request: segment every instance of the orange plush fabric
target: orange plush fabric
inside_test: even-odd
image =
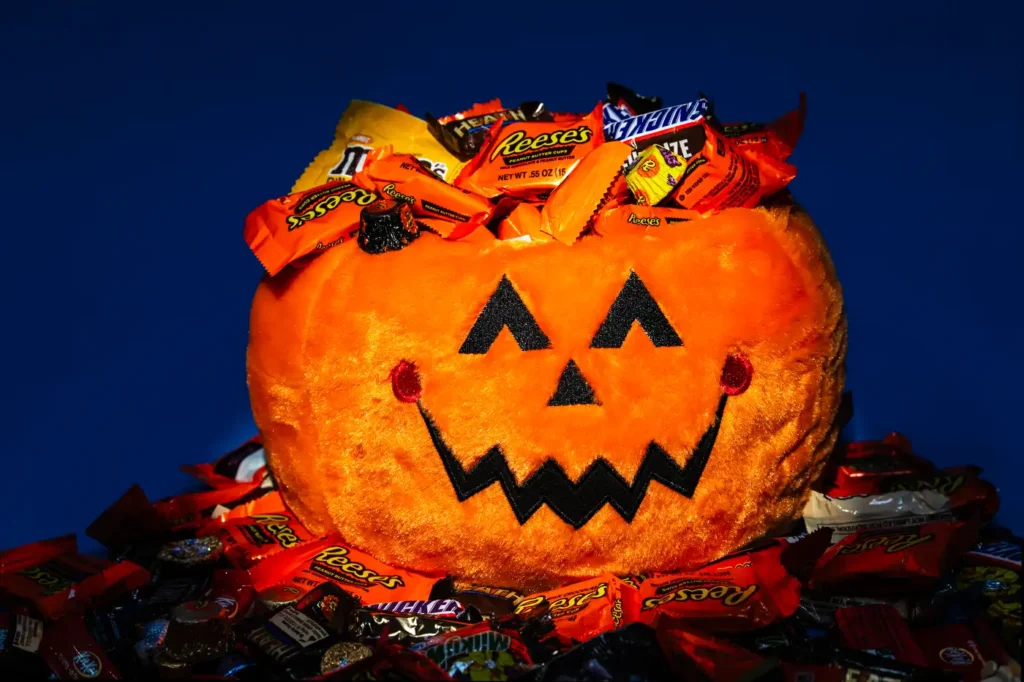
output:
[[[262,282],[253,301],[248,369],[252,405],[272,469],[289,505],[314,532],[336,529],[353,545],[390,564],[447,572],[480,583],[536,589],[600,574],[679,570],[703,565],[799,515],[808,490],[836,436],[834,421],[843,384],[846,329],[841,293],[827,252],[812,222],[795,208],[729,209],[712,217],[606,237],[588,236],[573,244],[482,238],[450,243],[427,233],[402,251],[372,256],[349,244],[329,251],[305,267]],[[392,387],[390,371],[403,360],[416,365],[422,387],[418,402],[401,402]],[[679,467],[692,485],[694,471],[685,467],[702,440],[711,452],[691,491],[665,486],[665,468]],[[749,388],[726,397],[722,373],[730,356],[744,356],[752,373]],[[614,322],[609,314],[628,281],[638,278],[662,314],[661,325],[634,283]],[[671,459],[637,475],[654,448]],[[479,320],[492,297],[506,316]],[[613,329],[639,315],[618,347]],[[568,403],[554,399],[560,382],[572,383]],[[489,345],[486,332],[496,321],[512,321],[505,325]],[[629,492],[625,501],[614,495],[595,499],[608,486]],[[443,449],[460,465],[445,467]]]

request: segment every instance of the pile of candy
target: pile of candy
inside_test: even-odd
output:
[[[660,98],[643,97],[622,86],[610,84],[606,101],[583,113],[552,112],[536,101],[508,109],[496,99],[441,118],[418,119],[404,110],[354,100],[340,120],[333,145],[316,157],[294,186],[292,194],[266,202],[249,215],[243,233],[250,248],[271,275],[354,239],[368,253],[401,249],[426,231],[448,239],[520,239],[572,243],[582,236],[638,232],[732,207],[753,207],[785,189],[797,172],[787,161],[803,128],[805,104],[770,124],[718,122],[705,98],[663,109]]]
[[[87,533],[110,549],[109,561],[78,554],[74,536],[44,541],[0,553],[0,675],[4,680],[28,677],[86,678],[187,677],[258,679],[533,680],[1020,680],[1020,544],[1009,531],[984,522],[998,507],[996,492],[971,466],[939,470],[911,452],[907,440],[893,436],[884,441],[855,443],[839,450],[804,511],[805,532],[763,540],[701,569],[675,574],[604,576],[533,595],[389,566],[349,546],[338,536],[314,537],[285,505],[268,472],[259,437],[212,463],[184,468],[210,488],[151,503],[136,485],[90,526]]]

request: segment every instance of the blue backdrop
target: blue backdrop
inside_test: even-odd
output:
[[[210,460],[253,433],[244,372],[248,306],[262,270],[240,237],[245,213],[267,198],[284,193],[314,154],[329,143],[336,120],[352,97],[408,106],[415,113],[446,113],[492,97],[542,100],[557,110],[585,109],[602,97],[605,80],[619,81],[675,104],[705,90],[726,119],[768,120],[794,107],[801,89],[809,94],[809,121],[794,158],[800,174],[791,187],[818,222],[830,245],[845,289],[850,321],[849,384],[857,396],[853,436],[871,439],[897,428],[910,436],[919,452],[942,464],[977,462],[1003,490],[1003,521],[1022,519],[1018,351],[1020,320],[1022,53],[1009,3],[927,3],[807,3],[763,3],[716,3],[573,5],[564,10],[492,3],[461,11],[444,2],[422,10],[390,3],[203,3],[192,12],[175,3],[96,7],[27,2],[5,10],[0,37],[2,206],[6,206],[0,245],[5,351],[0,548],[81,528],[136,480],[153,498],[177,492],[189,483],[178,464]]]

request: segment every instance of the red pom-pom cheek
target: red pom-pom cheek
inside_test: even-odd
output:
[[[726,357],[721,376],[720,381],[723,392],[730,396],[738,395],[746,391],[752,380],[753,369],[749,359],[741,353],[732,353]]]
[[[418,401],[422,391],[422,387],[419,375],[414,363],[402,359],[392,370],[390,375],[394,394],[400,401],[411,403]]]

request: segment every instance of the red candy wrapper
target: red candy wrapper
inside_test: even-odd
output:
[[[102,647],[87,629],[81,614],[74,614],[47,625],[39,653],[49,666],[57,679],[123,679],[121,674],[107,655]]]
[[[153,503],[153,507],[166,521],[171,527],[172,531],[196,530],[205,525],[211,519],[235,507],[273,492],[272,481],[268,478],[217,488],[213,490],[185,494],[164,499]]]
[[[836,610],[835,620],[839,630],[841,644],[848,648],[867,652],[920,666],[926,665],[925,658],[911,632],[906,622],[894,607],[887,605],[870,605],[843,608]]]
[[[242,445],[219,458],[216,462],[181,466],[182,471],[215,488],[231,487],[243,483],[251,483],[255,480],[261,480],[266,466],[266,460],[261,436],[257,435]]]
[[[663,650],[668,653],[673,672],[678,679],[687,681],[704,679],[702,675],[711,680],[736,680],[763,663],[764,658],[733,643],[726,639],[714,637],[690,628],[686,622],[664,617],[658,619],[657,630],[658,640]]]
[[[598,578],[554,590],[527,596],[516,602],[515,613],[525,618],[550,613],[555,627],[555,632],[560,639],[567,643],[583,642],[605,632],[622,627],[628,606],[624,606],[622,581],[612,575],[606,575]],[[628,588],[627,600],[635,599],[633,588]]]
[[[99,599],[122,594],[146,585],[151,579],[147,570],[129,561],[114,563],[101,559],[78,554],[74,535],[34,543],[0,553],[0,591],[32,603],[48,619],[58,618],[72,608]]]
[[[930,628],[914,630],[913,634],[924,656],[928,667],[952,672],[960,675],[965,682],[978,682],[981,677],[981,672],[986,660],[975,634],[969,626],[964,624],[947,624]]]
[[[240,568],[248,568],[281,551],[296,547],[315,538],[286,507],[278,491],[273,491],[255,500],[238,506],[206,524],[199,532],[199,536],[214,535],[220,539],[224,547],[224,552],[232,564]]]
[[[931,588],[954,559],[962,554],[977,538],[977,522],[966,523],[951,521],[942,521],[890,530],[857,532],[845,538],[825,551],[815,564],[809,584],[810,589],[827,592],[836,591],[849,595],[880,596],[884,595],[901,596]]]
[[[792,615],[799,606],[800,582],[786,570],[780,561],[784,548],[780,543],[769,548],[749,553],[736,554],[692,572],[672,574],[657,574],[643,582],[639,588],[639,621],[650,623],[662,614],[689,622],[707,632],[726,632],[758,629]]]
[[[287,583],[307,591],[324,582],[331,581],[366,604],[397,601],[428,600],[434,585],[444,576],[418,573],[389,566],[359,551],[344,545],[338,536],[332,535],[317,541],[308,542],[292,549],[279,552],[252,567],[250,573],[254,587],[260,591],[279,584]]]
[[[413,650],[425,656],[456,680],[485,679],[472,674],[470,668],[475,665],[482,674],[489,668],[496,673],[503,672],[504,668],[532,664],[532,660],[525,644],[516,631],[497,627],[486,621],[434,637],[413,646]],[[508,679],[506,675],[496,679]]]

